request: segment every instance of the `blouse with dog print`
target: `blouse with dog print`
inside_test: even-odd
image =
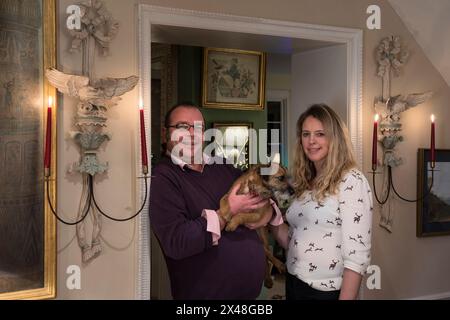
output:
[[[373,201],[370,187],[367,180],[359,170],[351,169],[342,179],[337,194],[326,198],[318,202],[313,199],[311,191],[306,191],[301,199],[296,199],[289,208],[286,215],[289,226],[289,248],[287,254],[287,268],[290,273],[317,290],[324,291],[340,290],[344,268],[347,268],[361,274],[364,274],[370,262],[371,236]]]

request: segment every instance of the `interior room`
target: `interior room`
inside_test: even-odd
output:
[[[157,103],[162,100],[159,94],[154,104],[155,92],[165,92],[168,107],[175,104],[175,97],[180,101],[192,101],[196,104],[200,104],[201,80],[202,48],[207,47],[257,51],[266,52],[266,89],[265,108],[263,112],[236,110],[205,109],[203,113],[207,128],[214,127],[214,123],[221,122],[237,123],[246,122],[253,129],[280,129],[279,149],[281,154],[281,163],[287,167],[292,158],[290,145],[295,145],[295,122],[299,108],[293,106],[302,105],[306,107],[308,103],[319,99],[332,105],[342,106],[338,112],[342,118],[347,119],[346,101],[347,97],[346,79],[347,75],[346,48],[344,44],[323,41],[262,35],[157,25],[152,25],[152,84],[157,80],[175,78],[173,82],[164,86],[177,92],[167,92],[160,83],[155,90],[152,86],[152,139],[152,161],[156,164],[160,157],[160,119],[163,108],[156,107]],[[152,233],[152,268],[154,283],[152,287],[153,297],[159,299],[170,299],[170,285],[163,257],[157,240]],[[260,298],[284,297],[284,277],[274,271],[274,275],[277,279],[277,288],[262,294]],[[327,82],[321,81],[315,85],[315,92],[306,88],[306,84],[311,82],[311,72],[302,72],[307,65],[314,71],[314,79],[327,78]],[[301,99],[290,95],[292,86],[299,83],[302,88]],[[326,87],[334,87],[333,91],[327,89],[327,97],[321,94]],[[176,65],[176,72],[172,69]],[[270,148],[267,151],[270,156]]]
[[[244,172],[279,155],[279,164],[293,171],[298,145],[297,120],[312,104],[327,103],[347,127],[356,163],[372,192],[369,261],[355,298],[362,300],[450,300],[449,252],[450,218],[450,165],[449,129],[444,123],[450,116],[450,46],[448,38],[450,2],[442,0],[426,3],[420,0],[345,0],[338,4],[331,0],[236,1],[182,0],[92,0],[85,3],[68,0],[2,0],[0,7],[0,63],[2,70],[0,93],[0,217],[0,299],[78,299],[173,300],[166,260],[154,228],[151,208],[156,166],[169,155],[162,147],[167,138],[165,116],[171,107],[181,102],[198,106],[204,120],[204,130],[215,129],[225,135],[212,141],[218,148],[213,155],[234,159],[233,165]],[[257,300],[286,300],[286,276],[269,263],[272,288],[261,285]],[[270,252],[290,269],[287,251],[269,234]],[[222,71],[235,60],[251,71]],[[360,215],[351,212],[351,223],[359,223]],[[330,258],[327,264],[325,269],[334,269],[336,261]],[[227,132],[236,135],[230,143],[225,137]],[[245,75],[253,81],[242,85]],[[271,140],[271,128],[278,137]],[[216,85],[213,75],[221,75]],[[281,211],[286,223],[286,208]]]

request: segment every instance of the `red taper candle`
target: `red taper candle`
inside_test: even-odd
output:
[[[148,172],[148,164],[147,147],[146,142],[145,127],[144,114],[143,103],[141,99],[139,104],[140,114],[140,124],[141,144],[141,148],[142,166],[142,170],[143,174],[147,174]]]
[[[431,163],[431,167],[434,168],[435,166],[435,117],[432,113],[431,118],[431,142],[430,151],[431,155],[430,157]]]
[[[47,118],[47,122],[46,135],[45,143],[44,164],[44,173],[47,178],[50,174],[51,161],[51,157],[52,129],[52,107],[53,101],[52,97],[48,98]]]
[[[374,119],[373,134],[372,153],[372,170],[375,171],[376,171],[377,167],[377,145],[378,141],[377,137],[378,131],[378,122],[379,116],[380,115],[376,114]]]

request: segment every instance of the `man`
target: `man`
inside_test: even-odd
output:
[[[248,227],[240,226],[235,232],[224,232],[225,222],[217,213],[221,197],[228,191],[234,181],[242,173],[231,165],[213,163],[214,159],[202,153],[204,119],[198,108],[192,105],[181,104],[174,107],[167,113],[163,133],[167,148],[166,155],[154,169],[150,194],[150,221],[165,256],[171,282],[172,295],[174,299],[254,299],[260,294],[265,272],[265,256],[262,244],[254,229],[269,222],[273,214],[269,209],[260,224]],[[248,195],[236,195],[236,187],[229,196],[229,203],[232,214],[250,211],[265,205],[267,200]],[[275,218],[279,219],[279,210]]]

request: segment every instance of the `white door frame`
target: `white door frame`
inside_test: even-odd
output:
[[[347,121],[358,164],[362,167],[362,87],[363,35],[362,30],[356,29],[317,25],[292,22],[253,17],[248,17],[164,7],[142,4],[138,4],[138,53],[140,84],[140,94],[143,100],[146,114],[150,115],[151,95],[151,24],[223,31],[286,37],[332,42],[347,45]],[[139,217],[139,240],[138,249],[139,261],[136,291],[137,298],[147,299],[149,294],[146,293],[150,285],[149,236],[148,215],[144,214]],[[142,190],[142,183],[138,190]]]
[[[283,129],[281,130],[280,135],[281,140],[283,141],[284,147],[288,151],[290,147],[289,143],[288,134],[290,131],[289,123],[288,119],[291,117],[289,116],[290,110],[290,90],[276,90],[270,89],[266,91],[266,106],[268,101],[277,101],[281,103],[281,112],[280,116],[281,116],[280,122]],[[287,156],[287,153],[284,155]]]

